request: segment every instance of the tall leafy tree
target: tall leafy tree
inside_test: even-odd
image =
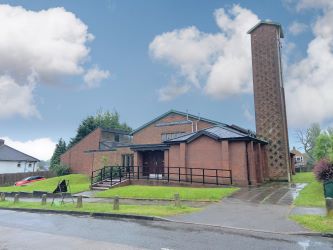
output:
[[[304,152],[306,153],[309,158],[309,163],[311,164],[314,162],[315,158],[314,153],[314,149],[316,142],[317,137],[321,134],[321,129],[319,124],[317,123],[313,123],[308,129],[304,130],[297,130],[296,133],[297,138],[300,143],[302,144]]]
[[[313,151],[315,159],[318,161],[324,159],[328,159],[333,160],[333,137],[328,134],[329,133],[323,132],[317,137],[315,146]]]
[[[132,129],[125,123],[121,123],[120,120],[119,113],[115,111],[116,112],[105,111],[99,110],[95,116],[89,116],[82,121],[79,126],[77,130],[76,136],[72,138],[71,139],[69,143],[68,148],[72,147],[72,146],[78,142],[94,130],[99,127],[106,128],[120,129],[123,130],[130,132]]]
[[[66,143],[61,137],[56,145],[56,147],[50,161],[50,169],[53,169],[55,166],[60,164],[60,157],[64,152],[65,154],[67,147],[66,148]]]

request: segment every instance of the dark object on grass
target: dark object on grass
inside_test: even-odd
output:
[[[70,186],[69,184],[69,180],[62,180],[60,181],[59,181],[57,186],[55,190],[53,192],[53,199],[51,205],[51,207],[54,203],[54,201],[57,195],[58,196],[61,198],[61,204],[64,204],[65,202],[65,198],[67,197],[71,198],[72,203],[74,203],[74,200],[71,194]]]

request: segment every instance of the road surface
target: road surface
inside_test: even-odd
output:
[[[201,249],[281,249],[285,250],[292,249],[333,249],[333,240],[328,238],[316,237],[294,236],[260,233],[256,233],[250,234],[243,232],[225,230],[203,226],[197,226],[179,223],[123,220],[111,220],[97,219],[89,217],[76,217],[67,215],[41,214],[0,210],[0,250],[25,249],[45,249],[50,250],[57,249],[96,249],[100,250],[105,249],[161,249],[165,250],[172,249],[188,249],[192,250]]]

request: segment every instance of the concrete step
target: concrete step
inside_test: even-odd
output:
[[[93,185],[92,190],[99,190],[100,191],[107,190],[110,188],[108,187],[102,187],[98,186],[94,186]]]

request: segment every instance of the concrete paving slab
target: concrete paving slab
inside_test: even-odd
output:
[[[263,230],[275,232],[301,232],[308,231],[296,223],[288,219],[288,216],[291,208],[290,206],[269,204],[258,204],[249,202],[245,202],[237,199],[228,198],[219,203],[209,206],[201,212],[191,214],[181,215],[170,217],[171,219],[189,222],[201,223],[231,227],[245,228],[248,229]]]
[[[295,207],[290,211],[290,215],[318,215],[325,216],[326,214],[326,210],[325,208],[311,207]]]

